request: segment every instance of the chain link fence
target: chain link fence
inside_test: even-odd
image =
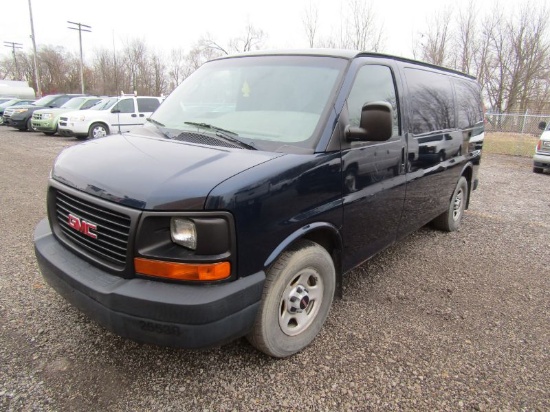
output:
[[[530,157],[533,156],[538,139],[542,131],[540,128],[541,122],[550,123],[550,115],[546,114],[530,114],[526,113],[522,114],[516,113],[501,114],[487,113],[485,116],[485,133],[484,150],[489,153],[505,154],[509,155]]]
[[[486,120],[485,127],[486,132],[495,132],[512,133],[529,134],[539,136],[541,132],[539,126],[541,122],[550,122],[550,114],[512,114],[499,114],[487,113],[485,116]]]

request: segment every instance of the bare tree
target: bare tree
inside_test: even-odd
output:
[[[214,39],[208,32],[206,36],[202,37],[196,47],[202,47],[210,50],[216,54],[227,55],[233,53],[247,52],[254,50],[258,50],[262,48],[266,39],[266,35],[264,31],[255,27],[249,23],[245,28],[244,33],[240,36],[235,37],[230,39],[227,45],[223,45],[216,41]]]
[[[376,25],[377,18],[376,14],[371,3],[366,2],[362,0],[349,0],[348,7],[348,16],[345,35],[347,35],[343,42],[344,47],[358,50],[371,51],[379,51],[383,44],[383,30]]]
[[[173,89],[179,85],[183,81],[186,76],[187,72],[186,67],[186,54],[182,48],[171,49],[170,55],[170,59],[168,63],[169,89]]]
[[[454,67],[463,72],[470,73],[473,69],[475,55],[479,46],[477,31],[476,18],[479,14],[476,7],[477,3],[475,0],[469,0],[465,7],[460,8],[458,12],[457,31],[456,35],[454,38],[454,58],[455,60]]]
[[[310,2],[304,13],[303,19],[302,20],[310,48],[313,48],[315,44],[315,39],[317,31],[318,21],[318,9],[310,0]]]
[[[452,8],[447,8],[439,12],[437,12],[426,21],[427,30],[421,33],[420,50],[420,59],[436,65],[443,65],[448,64],[450,50],[451,32],[450,24],[452,16]]]
[[[363,0],[349,0],[345,3],[341,3],[341,8],[339,21],[342,22],[338,27],[332,27],[332,32],[329,36],[321,37],[314,43],[321,47],[350,49],[379,52],[384,46],[384,33],[383,26],[376,23],[379,21],[372,3],[366,2]],[[303,21],[305,30],[311,46],[317,35],[317,18],[311,8],[306,10],[306,17]]]
[[[536,9],[530,4],[524,4],[520,9],[516,19],[513,14],[506,20],[502,19],[500,24],[493,27],[489,45],[488,62],[488,72],[484,83],[486,94],[492,107],[502,112],[507,112],[515,110],[525,111],[536,94],[543,90],[541,83],[547,81],[548,67],[550,63],[550,45],[548,41],[548,22],[549,14],[547,9]]]
[[[151,57],[150,62],[151,60],[153,87],[151,91],[151,95],[159,96],[164,95],[167,91],[166,70],[166,66],[160,53],[154,53]]]

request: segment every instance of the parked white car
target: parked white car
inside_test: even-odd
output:
[[[546,126],[548,125],[544,122],[540,122],[539,126],[543,131],[535,149],[535,153],[533,157],[533,173],[543,173],[545,169],[550,171],[550,125]]]
[[[100,137],[115,133],[131,132],[135,127],[143,125],[148,117],[155,111],[162,101],[162,98],[150,96],[122,96],[120,97],[111,97],[103,100],[90,109],[65,113],[60,118],[58,126],[58,133],[62,136],[73,136],[81,140]]]

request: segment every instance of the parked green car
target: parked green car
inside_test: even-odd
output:
[[[59,108],[48,108],[34,111],[32,118],[32,126],[35,131],[40,131],[47,135],[54,135],[57,131],[58,123],[60,116],[64,113],[71,111],[89,109],[101,100],[101,98],[96,96],[82,96],[80,97],[75,97],[68,101]]]

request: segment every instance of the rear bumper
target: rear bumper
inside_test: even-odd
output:
[[[545,155],[536,153],[533,157],[534,167],[550,168],[550,155]]]
[[[107,329],[121,336],[140,342],[174,347],[197,348],[217,345],[245,335],[252,327],[260,303],[265,275],[263,271],[232,282],[214,285],[187,285],[166,283],[138,278],[126,279],[112,275],[86,262],[62,246],[52,234],[48,223],[45,218],[37,226],[34,233],[35,251],[41,272],[46,281],[69,302]]]

